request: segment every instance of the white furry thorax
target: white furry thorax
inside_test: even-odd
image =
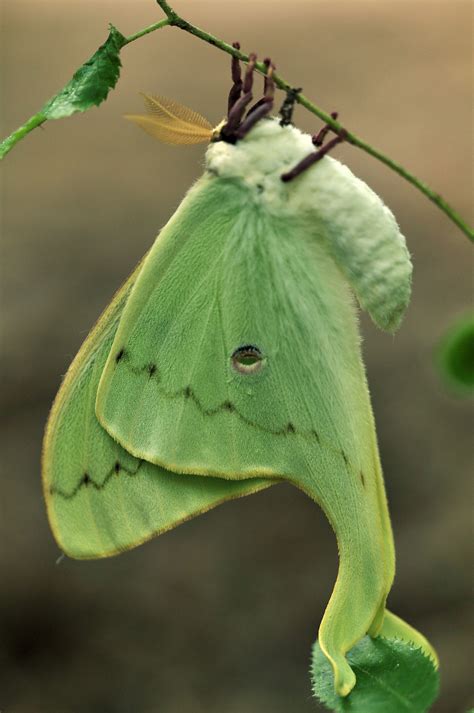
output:
[[[288,187],[281,179],[281,174],[289,170],[303,158],[314,150],[310,136],[291,125],[281,127],[277,118],[262,119],[244,138],[233,144],[220,140],[211,144],[206,152],[205,167],[211,173],[225,180],[232,180],[240,183],[249,188],[249,193],[257,204],[261,204],[272,213],[276,213],[301,210],[300,200],[291,200],[292,206],[288,205],[289,195],[300,194],[301,191],[288,191]]]
[[[233,144],[221,140],[211,143],[206,153],[205,166],[209,172],[223,179],[237,181],[249,188],[249,196],[256,204],[260,204],[271,213],[304,216],[308,211],[313,212],[320,196],[325,202],[329,196],[333,195],[337,204],[341,177],[344,184],[348,180],[361,184],[348,168],[336,160],[326,156],[288,184],[281,181],[281,175],[290,170],[305,157],[316,150],[310,136],[292,125],[281,126],[278,118],[263,119],[242,139]]]
[[[234,182],[246,188],[245,202],[261,208],[262,212],[280,219],[289,219],[295,228],[299,225],[310,236],[323,239],[331,254],[350,282],[361,303],[382,328],[392,331],[397,327],[409,300],[412,266],[405,242],[393,215],[380,198],[366,183],[355,176],[348,167],[326,155],[289,182],[283,182],[280,176],[296,166],[303,158],[316,151],[310,136],[291,125],[281,127],[277,117],[260,120],[245,137],[233,144],[221,140],[213,143],[208,148],[205,161],[207,172],[218,180]]]

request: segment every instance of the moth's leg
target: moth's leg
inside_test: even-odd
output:
[[[234,135],[240,123],[246,108],[254,96],[249,92],[242,95],[237,101],[229,114],[228,120],[221,133],[225,137],[230,137]]]
[[[318,150],[310,154],[303,159],[291,170],[281,175],[281,180],[284,182],[288,182],[300,175],[311,166],[320,160],[338,144],[344,141],[347,137],[347,132],[345,129],[341,129],[338,135],[332,139]]]
[[[312,136],[312,143],[317,147],[321,147],[323,144],[326,136],[331,130],[330,125],[326,124],[318,133]],[[335,120],[338,118],[338,112],[331,112],[330,117]]]
[[[257,56],[255,53],[250,53],[246,71],[243,84],[243,90],[244,94],[251,92],[253,85],[253,80],[254,72]]]
[[[302,92],[302,88],[290,88],[286,93],[286,97],[280,109],[279,113],[281,117],[280,125],[284,126],[292,124],[292,120],[294,108],[297,98],[298,93]]]
[[[275,85],[273,79],[273,73],[275,70],[275,65],[272,63],[270,58],[266,58],[262,61],[266,68],[266,73],[264,77],[264,87],[263,96],[247,111],[247,117],[257,109],[271,100],[273,102],[275,90]]]
[[[264,97],[262,98],[269,100],[269,99],[273,100],[275,92],[275,85],[273,77],[276,68],[274,64],[268,56],[263,62],[266,67],[266,74],[264,78]]]
[[[273,107],[274,92],[275,88],[272,76],[274,67],[269,59],[265,60],[267,67],[267,73],[265,77],[264,95],[249,111],[245,119],[237,131],[236,134],[237,139],[242,139],[260,119],[269,114]]]
[[[257,56],[253,53],[249,55],[249,60],[242,87],[243,94],[235,103],[230,110],[227,118],[227,122],[221,131],[221,136],[223,140],[233,143],[237,140],[235,134],[243,117],[247,106],[253,98],[252,92],[253,78],[253,74]]]
[[[243,82],[242,83],[240,62],[238,58],[233,56],[231,62],[231,74],[233,85],[230,90],[228,100],[228,109],[227,114],[229,115],[233,107],[241,95]],[[236,41],[232,45],[235,49],[240,50],[240,43]]]

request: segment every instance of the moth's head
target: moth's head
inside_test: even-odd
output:
[[[209,121],[198,113],[173,100],[164,97],[144,94],[144,98],[147,114],[125,116],[155,138],[168,144],[185,145],[207,143],[204,165],[208,177],[235,182],[248,191],[249,198],[252,202],[264,205],[272,212],[286,212],[289,202],[295,210],[305,207],[300,204],[304,196],[304,191],[293,189],[289,191],[281,177],[315,150],[310,137],[293,126],[290,122],[282,121],[281,115],[272,116],[273,96],[266,95],[251,104],[251,93],[245,92],[232,102],[230,96],[227,116],[214,127]],[[265,85],[268,89],[268,79]]]
[[[234,143],[226,141],[222,134],[209,145],[205,158],[205,169],[212,175],[222,179],[235,180],[248,187],[259,202],[268,200],[271,196],[280,202],[286,203],[288,199],[288,188],[281,179],[283,175],[314,150],[310,137],[292,125],[282,125],[278,117],[270,116],[261,120],[243,137]]]
[[[174,145],[186,145],[202,143],[213,143],[221,141],[232,144],[244,139],[246,135],[240,137],[234,132],[228,131],[229,120],[226,116],[214,127],[207,119],[197,112],[174,100],[160,95],[154,95],[142,93],[147,114],[125,114],[125,118],[135,123],[152,136],[162,142]]]
[[[212,133],[210,141],[212,143],[223,140],[222,137],[221,133],[224,127],[226,126],[227,122],[227,118],[223,118],[212,130]]]
[[[229,117],[224,118],[214,127],[203,116],[173,100],[164,97],[143,94],[148,115],[126,115],[126,118],[137,124],[149,134],[162,142],[175,145],[208,144],[205,159],[205,168],[208,173],[222,178],[239,179],[244,183],[261,191],[261,186],[270,179],[277,184],[281,184],[281,176],[305,156],[314,150],[310,136],[302,132],[290,124],[282,124],[280,117],[267,114],[259,117],[245,130],[246,116],[240,121],[232,126],[229,122]],[[241,127],[245,129],[240,135]],[[247,117],[253,117],[251,112]]]
[[[272,116],[275,88],[273,77],[274,66],[268,57],[257,68],[264,73],[263,95],[254,102],[252,91],[254,75],[257,65],[255,54],[250,54],[243,78],[238,58],[232,57],[232,85],[228,99],[227,115],[215,128],[200,114],[174,101],[161,96],[143,95],[148,115],[126,115],[154,137],[166,143],[175,144],[209,143],[205,163],[208,173],[223,178],[235,179],[265,195],[257,200],[266,202],[289,197],[281,184],[292,180],[325,155],[330,148],[343,138],[340,134],[319,151],[315,151],[315,146],[321,146],[322,142],[314,144],[310,136],[302,133],[292,125],[292,111],[300,89],[288,90],[278,117]],[[327,125],[316,138],[325,135],[331,128]],[[240,51],[239,43],[234,43],[235,50]]]

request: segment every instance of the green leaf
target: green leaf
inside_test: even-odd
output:
[[[347,654],[347,659],[357,678],[356,686],[348,696],[343,698],[335,694],[333,672],[330,664],[322,652],[318,642],[314,644],[311,672],[314,696],[331,710],[340,713],[426,713],[437,696],[439,685],[439,676],[431,660],[413,645],[397,639],[373,638],[366,636]]]
[[[83,112],[105,100],[110,90],[114,88],[119,78],[121,64],[120,59],[120,50],[127,43],[127,39],[111,24],[109,35],[105,42],[84,65],[77,70],[68,84],[57,94],[48,101],[39,112],[32,116],[28,121],[13,132],[0,143],[0,160],[26,135],[49,119],[57,119],[69,116],[77,112]]]
[[[83,112],[105,100],[110,90],[114,88],[119,78],[121,64],[120,57],[120,51],[126,42],[126,38],[112,25],[110,25],[110,33],[104,44],[93,54],[91,58],[78,69],[65,87],[45,104],[40,113],[47,119],[57,119],[69,116],[77,112]]]
[[[453,388],[459,393],[470,394],[474,393],[474,315],[470,314],[462,317],[447,331],[438,348],[437,359],[439,367],[443,375]]]

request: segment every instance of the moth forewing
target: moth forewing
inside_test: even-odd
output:
[[[70,557],[82,559],[110,556],[131,548],[227,500],[255,492],[271,485],[271,481],[258,480],[231,482],[220,479],[183,476],[136,458],[118,444],[100,425],[95,414],[95,405],[98,383],[111,347],[121,314],[140,269],[140,265],[113,299],[83,345],[68,371],[51,410],[44,439],[42,468],[44,493],[51,528],[60,548]]]
[[[263,477],[288,480],[307,493],[322,506],[337,534],[341,559],[337,585],[321,627],[321,644],[336,669],[338,690],[348,693],[355,679],[343,655],[370,627],[385,603],[394,573],[392,541],[360,348],[355,310],[350,292],[323,239],[315,240],[312,234],[295,231],[294,215],[267,210],[265,189],[260,202],[255,198],[251,175],[246,180],[230,180],[211,174],[198,182],[159,236],[127,301],[98,391],[97,414],[102,426],[132,455],[180,473],[198,474],[235,480]],[[259,354],[259,369],[236,368],[235,354],[240,351],[253,358]]]

